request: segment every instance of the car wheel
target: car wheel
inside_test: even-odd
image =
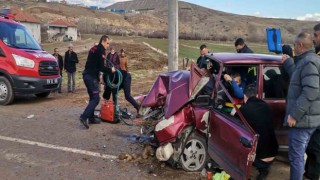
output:
[[[35,94],[35,95],[40,98],[45,98],[49,96],[50,94],[50,92],[43,92],[45,93],[41,93]]]
[[[12,86],[9,80],[6,78],[2,76],[0,76],[0,105],[7,105],[11,103],[14,99],[14,94]]]
[[[192,133],[188,139],[186,143],[180,158],[180,163],[183,169],[187,171],[198,171],[202,170],[205,166],[208,158],[207,150],[207,146],[204,138],[195,134],[196,133]]]

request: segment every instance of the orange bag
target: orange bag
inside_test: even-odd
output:
[[[100,114],[101,120],[106,122],[117,123],[114,120],[114,105],[112,100],[104,100],[101,104],[101,110]]]

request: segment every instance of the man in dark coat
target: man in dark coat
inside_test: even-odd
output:
[[[253,165],[258,169],[259,173],[256,179],[265,179],[268,174],[271,164],[277,154],[278,150],[278,145],[273,125],[271,108],[269,107],[267,103],[260,99],[256,98],[257,91],[255,86],[251,84],[247,86],[244,92],[244,101],[246,103],[242,105],[240,109],[239,109],[247,121],[259,136],[256,153],[256,157]]]
[[[235,45],[235,46],[237,53],[253,53],[253,51],[247,46],[242,38],[238,38],[237,40],[236,38]]]
[[[240,74],[243,81],[245,85],[248,84],[252,84],[256,83],[257,69],[256,67],[238,67],[236,71],[237,72]],[[247,46],[242,38],[237,38],[235,42],[235,48],[238,54],[239,53],[255,53]]]
[[[61,81],[59,85],[58,92],[59,93],[63,92],[61,90],[62,83],[62,79],[63,63],[63,59],[61,55],[59,53],[59,49],[57,48],[54,49],[54,53],[53,55],[56,59],[58,63],[59,67],[60,74],[61,78]]]
[[[87,61],[85,66],[85,70],[83,72],[83,79],[87,89],[87,91],[89,95],[89,103],[86,108],[84,112],[83,112],[80,117],[80,121],[88,130],[89,126],[89,123],[93,124],[97,124],[101,122],[100,121],[94,118],[94,111],[100,100],[99,91],[100,72],[104,73],[105,74],[111,74],[115,72],[115,68],[114,67],[110,68],[105,66],[106,53],[105,52],[106,50],[109,46],[109,38],[107,35],[103,35],[100,40],[98,45],[96,45],[90,49],[89,53],[88,54]]]
[[[64,69],[66,70],[68,78],[68,92],[74,92],[75,90],[75,84],[76,78],[75,80],[76,70],[76,65],[79,61],[78,60],[77,54],[73,51],[73,45],[71,44],[69,44],[68,49],[65,54]],[[72,82],[72,87],[71,85]]]
[[[294,51],[296,56],[292,59],[287,55],[283,55],[284,67],[290,78],[289,91],[288,89],[285,121],[284,125],[289,126],[289,150],[290,172],[290,179],[295,180],[295,179],[300,180],[303,178],[304,170],[304,154],[311,136],[320,125],[320,111],[319,107],[320,101],[320,85],[319,80],[320,72],[320,58],[315,53],[313,49],[313,40],[310,34],[303,32],[296,37],[294,45]]]
[[[197,66],[201,69],[207,69],[207,62],[205,56],[208,52],[209,53],[207,46],[204,44],[200,46],[200,56],[197,60]]]

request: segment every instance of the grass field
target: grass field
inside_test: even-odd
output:
[[[210,52],[235,52],[233,42],[217,42],[211,41],[189,40],[179,40],[179,59],[186,57],[195,60],[199,57],[199,46],[205,43],[208,47]],[[155,48],[162,51],[162,52],[167,53],[168,49],[168,39],[159,39],[140,37],[111,36],[109,37],[112,39],[111,44],[112,47],[112,42],[117,42],[134,43],[141,44],[145,42],[149,44]],[[98,42],[101,35],[87,34],[82,36],[82,40],[76,41],[71,43],[76,46],[75,52],[83,52],[78,55],[82,56],[86,56],[88,51],[94,42]],[[58,47],[61,55],[64,55],[65,51],[67,51],[67,47],[70,42],[52,42],[54,43],[46,43],[42,44],[43,49],[49,52],[49,53],[53,53],[53,48]],[[252,50],[257,53],[267,54],[271,54],[267,49],[267,44],[247,43]],[[81,74],[82,68],[85,64],[81,64],[79,70],[77,73],[77,81],[81,81]],[[65,72],[64,72],[63,79],[65,83],[67,78]],[[140,75],[135,72],[133,74],[133,79],[135,79],[135,76]],[[85,60],[85,57],[80,58]],[[79,63],[85,63],[84,61]],[[115,50],[119,51],[118,49]]]
[[[205,44],[208,46],[210,52],[235,52],[234,43],[235,42],[220,42],[210,41],[190,40],[179,40],[179,58],[182,59],[183,57],[187,57],[193,59],[197,59],[199,56],[199,49],[200,45]],[[140,37],[130,37],[116,36],[112,36],[110,37],[114,40],[112,41],[133,42],[140,43],[145,42],[149,44],[157,49],[161,50],[163,52],[167,53],[168,49],[168,40],[166,39],[160,39]],[[273,54],[268,51],[267,44],[263,44],[253,43],[248,42],[247,44],[255,53],[268,54]],[[98,40],[100,36],[96,35],[83,35],[83,39],[96,39]]]

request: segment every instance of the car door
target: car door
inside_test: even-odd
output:
[[[230,174],[233,179],[248,179],[252,166],[254,160],[258,137],[242,116],[241,112],[237,108],[237,112],[240,118],[233,117],[229,114],[225,113],[219,108],[222,105],[216,104],[216,108],[212,109],[210,116],[209,130],[208,137],[208,152],[210,157],[229,174]],[[231,99],[229,94],[221,82],[219,80],[217,91],[222,91]],[[215,103],[216,102],[222,102],[216,99]],[[219,94],[215,97],[219,99]],[[230,101],[234,104],[233,100]]]
[[[284,127],[283,125],[285,113],[285,107],[286,101],[285,99],[287,94],[289,82],[289,77],[284,70],[282,66],[276,65],[263,65],[262,71],[263,75],[260,83],[261,85],[258,93],[261,99],[262,99],[271,107],[272,111],[273,123],[278,143],[280,145],[280,149],[284,149],[284,150],[288,148],[288,127]]]

